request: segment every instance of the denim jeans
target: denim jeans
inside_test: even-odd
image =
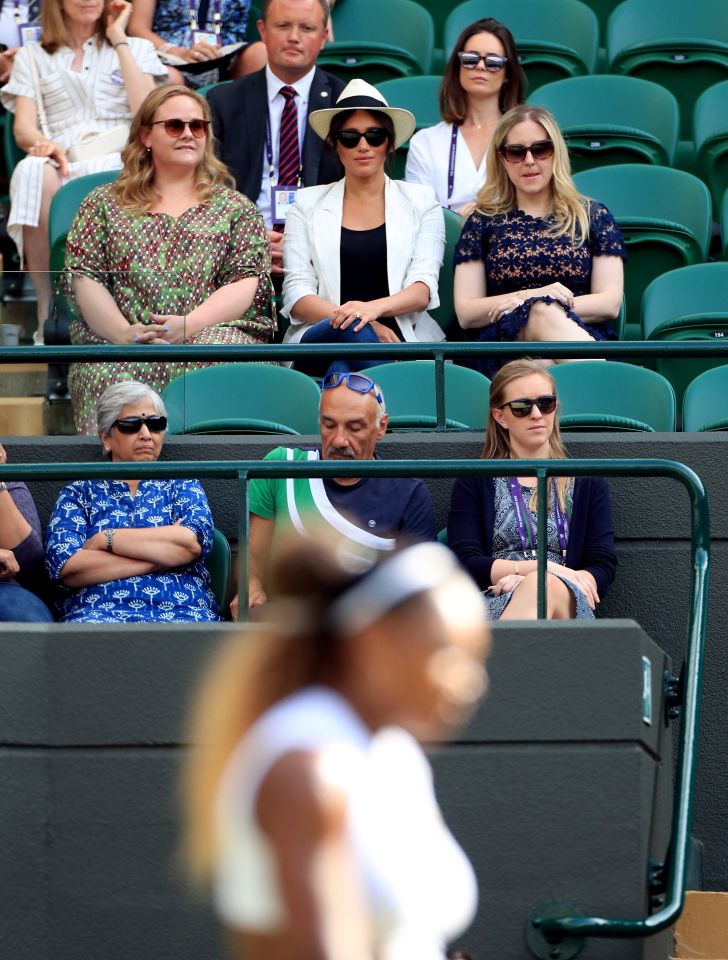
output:
[[[53,622],[54,618],[45,603],[37,596],[15,582],[0,582],[0,622]]]
[[[333,327],[329,317],[309,326],[301,338],[301,343],[314,343],[318,344],[329,343],[349,344],[358,343],[379,343],[378,337],[368,323],[358,332],[353,331],[357,323],[353,323],[344,329]],[[311,359],[295,362],[296,369],[311,376],[322,376],[329,373],[359,371],[388,361],[371,359],[335,359],[327,368],[324,360]]]

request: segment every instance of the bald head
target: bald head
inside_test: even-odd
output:
[[[373,392],[363,394],[350,388],[343,380],[339,386],[322,391],[320,406],[320,429],[323,459],[362,460],[373,459],[377,441],[386,433],[387,419],[383,403],[379,403]]]

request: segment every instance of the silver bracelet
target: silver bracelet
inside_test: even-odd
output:
[[[106,540],[106,549],[108,553],[113,553],[113,541],[115,530],[110,528],[106,528],[104,532]]]
[[[176,45],[168,41],[161,44],[157,49],[156,47],[158,53],[163,53],[167,52],[172,49]]]

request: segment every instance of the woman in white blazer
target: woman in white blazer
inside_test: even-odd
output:
[[[291,319],[284,341],[310,343],[366,343],[412,341],[441,341],[445,334],[426,311],[439,305],[437,284],[444,253],[445,233],[442,211],[431,187],[390,180],[385,173],[386,157],[411,135],[416,122],[409,111],[389,107],[377,89],[359,79],[350,82],[338,99],[336,107],[313,112],[308,120],[315,131],[337,152],[346,173],[338,183],[300,189],[287,217],[284,240],[283,314]],[[372,358],[369,362],[338,360],[328,367],[330,373],[364,368],[382,361]],[[302,365],[310,372],[320,372],[327,364]]]

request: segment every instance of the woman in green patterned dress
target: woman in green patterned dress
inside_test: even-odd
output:
[[[233,182],[226,168],[214,157],[208,102],[188,88],[168,85],[149,93],[135,117],[122,158],[125,164],[117,182],[93,190],[81,205],[67,238],[66,285],[79,311],[70,331],[72,344],[136,344],[142,352],[145,344],[253,344],[269,342],[276,324],[267,313],[272,292],[269,243],[264,223],[254,204],[231,188]],[[69,384],[78,433],[94,433],[93,413],[96,401],[110,384],[127,378],[147,383],[159,392],[172,379],[207,363],[150,362],[140,361],[71,364]]]

